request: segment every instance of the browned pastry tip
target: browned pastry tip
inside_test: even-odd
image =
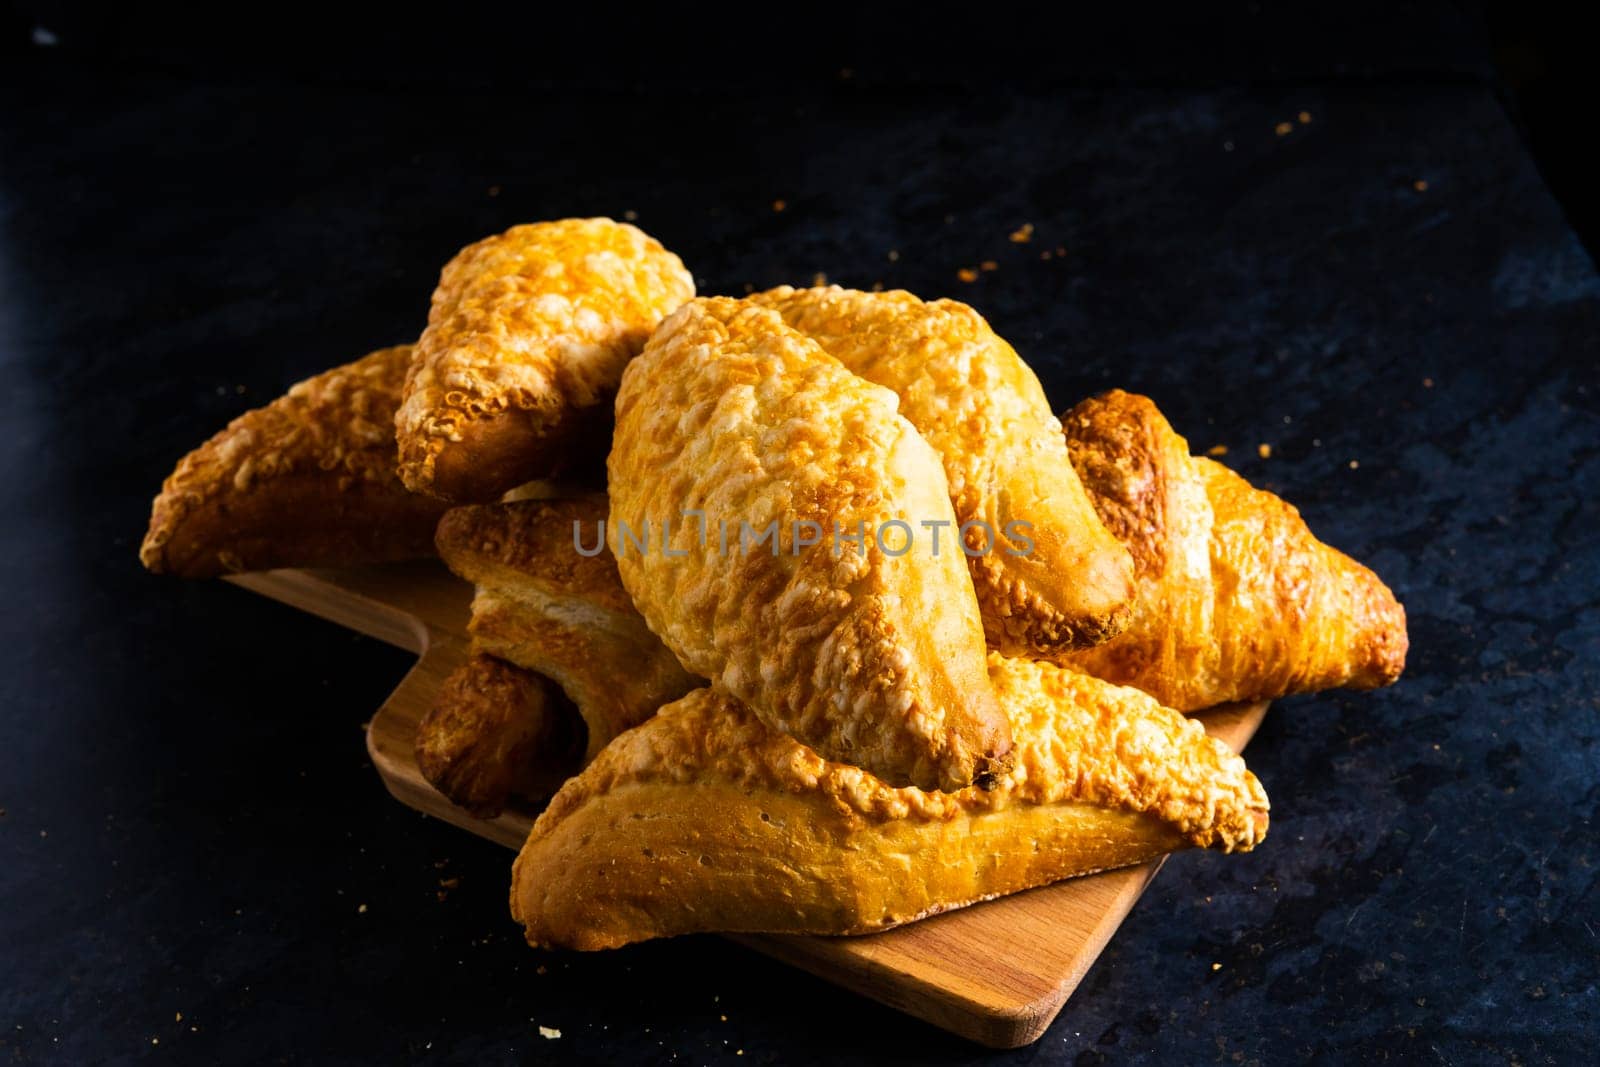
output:
[[[1010,727],[994,699],[984,668],[983,628],[970,575],[948,532],[957,527],[943,468],[927,443],[897,411],[895,394],[852,373],[773,310],[728,298],[699,298],[669,317],[624,374],[608,466],[613,547],[624,586],[652,629],[688,669],[720,683],[764,721],[832,758],[857,764],[891,782],[953,791],[1006,765]],[[894,555],[880,536],[889,521],[942,524],[947,533],[941,555],[926,537]],[[656,531],[654,549],[620,541],[622,529]],[[771,531],[770,547],[751,547],[744,530]],[[835,537],[855,531],[853,545]]]
[[[469,629],[478,648],[554,680],[578,709],[587,727],[585,758],[592,758],[614,737],[703,682],[683,669],[670,651],[652,634],[624,589],[602,531],[609,507],[604,493],[589,493],[561,499],[541,499],[454,508],[440,521],[436,537],[440,555],[454,572],[477,586]]]
[[[991,657],[988,669],[1014,730],[1016,762],[988,791],[975,786],[952,794],[890,787],[856,767],[827,760],[763,722],[719,689],[697,690],[615,741],[589,768],[564,786],[535,825],[513,869],[512,911],[533,945],[591,950],[691,932],[861,934],[1072,876],[1144,861],[1185,846],[1244,852],[1260,842],[1268,829],[1269,805],[1263,789],[1241,760],[1191,721],[1139,693],[1048,664]]]
[[[1065,661],[1091,674],[1145,690],[1168,705],[1188,712],[1224,702],[1263,699],[1336,687],[1370,688],[1394,682],[1403,669],[1408,644],[1404,608],[1374,572],[1316,539],[1294,507],[1211,460],[1190,455],[1188,445],[1148,398],[1116,390],[1083,402],[1061,417],[1073,461],[1105,524],[1131,550],[1139,586],[1132,619],[1124,633],[1101,646],[1071,654]]]
[[[411,489],[462,502],[491,501],[522,482],[594,463],[604,452],[612,401],[622,370],[664,315],[693,295],[693,280],[678,258],[636,227],[602,218],[561,220],[519,226],[466,247],[443,269],[396,419],[402,479]]]
[[[1072,468],[1059,424],[1035,375],[1013,348],[970,306],[953,300],[924,301],[906,291],[866,292],[829,287],[796,290],[786,286],[751,296],[750,301],[775,310],[853,372],[896,393],[900,410],[941,457],[957,519],[966,528],[966,545],[976,553],[968,559],[989,646],[1011,655],[1047,658],[1109,639],[1126,624],[1135,587],[1127,550],[1103,526]]]
[[[150,571],[195,578],[289,566],[341,566],[432,555],[432,531],[445,505],[407,492],[395,473],[394,417],[411,354],[410,345],[384,349],[294,385],[283,397],[243,415],[180,461],[154,501],[149,528],[141,547],[140,559]]]
[[[424,777],[447,798],[479,818],[495,818],[514,800],[541,802],[553,794],[568,777],[579,769],[585,745],[581,718],[555,686],[538,675],[477,652],[445,680],[431,708],[418,727],[414,753]]]

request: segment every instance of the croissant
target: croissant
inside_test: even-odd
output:
[[[443,270],[396,417],[401,477],[410,489],[458,501],[492,501],[505,491],[558,470],[586,435],[600,438],[623,366],[636,354],[662,317],[694,294],[693,279],[676,256],[632,225],[595,217],[518,226],[463,249]]]
[[[924,302],[906,291],[870,293],[833,287],[798,290],[785,286],[749,298],[776,310],[853,372],[897,393],[900,411],[940,455],[962,531],[989,645],[1007,654],[1046,657],[1106,640],[1124,626],[1134,590],[1129,554],[1103,526],[1075,474],[1060,436],[1060,426],[1034,373],[973,308],[952,300]]]
[[[1118,390],[1082,402],[1061,418],[1075,466],[1107,526],[1130,548],[1140,588],[1127,630],[1106,644],[1070,654],[1064,662],[1097,677],[1142,689],[1170,707],[1188,711],[1232,701],[1265,699],[1336,687],[1368,689],[1393,683],[1403,670],[1408,644],[1404,609],[1374,572],[1316,539],[1293,507],[1211,460],[1195,456],[1148,398]]]
[[[970,578],[958,552],[933,553],[909,523],[955,522],[939,460],[910,424],[895,413],[895,395],[854,375],[770,310],[727,298],[699,298],[667,319],[623,376],[609,470],[612,545],[624,585],[652,628],[689,670],[717,681],[765,722],[837,760],[854,763],[893,783],[949,790],[1002,773],[1010,745],[1007,726],[985,676],[983,634]],[[655,548],[627,540],[653,527]]]
[[[243,415],[180,461],[155,500],[139,558],[151,572],[199,577],[288,566],[340,566],[432,555],[432,532],[445,505],[407,492],[394,472],[394,415],[411,355],[410,345],[383,349],[294,385],[285,396]]]
[[[591,759],[613,738],[703,682],[684,671],[672,653],[651,633],[623,588],[609,550],[588,556],[577,551],[575,536],[597,546],[608,506],[604,494],[590,494],[562,500],[535,500],[454,508],[440,521],[436,541],[441,557],[455,573],[477,585],[468,630],[478,649],[554,680],[578,709],[586,735],[583,760]]]
[[[548,798],[578,768],[583,746],[579,717],[554,687],[538,675],[481,653],[473,655],[444,681],[431,709],[419,724],[415,747],[416,761],[425,778],[454,803],[481,818],[494,818],[514,799],[541,801]]]
[[[1268,800],[1242,761],[1198,725],[1143,694],[1045,663],[990,656],[989,670],[1015,737],[1016,766],[990,791],[974,787],[947,794],[887,786],[856,767],[830,762],[764,723],[720,688],[697,690],[617,740],[598,760],[564,786],[535,824],[513,868],[512,912],[533,945],[599,950],[655,937],[707,931],[859,935],[1060,879],[1143,861],[1186,846],[1245,851],[1260,843],[1268,827]]]

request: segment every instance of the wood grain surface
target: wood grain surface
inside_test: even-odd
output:
[[[1044,1032],[1162,864],[1155,862],[1066,881],[940,915],[880,934],[838,938],[737,935],[735,941],[981,1044],[1002,1049],[1029,1044]],[[286,570],[232,576],[230,582],[419,654],[419,660],[371,720],[367,749],[390,793],[409,806],[514,849],[524,841],[535,813],[510,811],[493,820],[479,820],[452,805],[423,778],[412,755],[415,729],[443,680],[467,655],[466,626],[471,589],[434,561],[332,571]],[[1254,734],[1268,705],[1261,703],[1218,707],[1198,716],[1209,731],[1238,752]]]

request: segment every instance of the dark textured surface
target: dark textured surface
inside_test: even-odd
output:
[[[975,94],[841,84],[805,94],[541,93],[193,86],[30,59],[0,72],[0,325],[5,662],[0,687],[0,1055],[9,1060],[316,1058],[738,1062],[1285,1062],[1321,1052],[1340,1062],[1571,1062],[1591,1052],[1599,1009],[1595,813],[1600,781],[1600,283],[1487,91],[1469,86]],[[150,494],[182,451],[297,378],[417,332],[437,267],[462,243],[520,220],[627,211],[686,258],[708,292],[828,278],[969,299],[1034,363],[1058,405],[1110,384],[1150,392],[1198,450],[1225,443],[1228,463],[1298,504],[1321,536],[1376,566],[1411,610],[1412,664],[1392,691],[1288,700],[1271,714],[1248,756],[1274,800],[1270,839],[1251,856],[1183,855],[1170,864],[1038,1046],[998,1057],[710,937],[582,957],[530,952],[506,916],[507,854],[391,802],[365,759],[360,725],[406,668],[406,656],[226,586],[147,578],[134,560]]]

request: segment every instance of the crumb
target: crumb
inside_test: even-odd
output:
[[[957,276],[960,281],[967,283],[971,283],[976,281],[978,277],[978,273],[970,268],[962,268],[957,272]]]
[[[998,269],[998,263],[993,260],[985,260],[980,265],[980,269],[985,272],[991,272]]]
[[[443,878],[439,882],[439,886],[444,889],[453,889],[458,887],[460,883],[460,877]]]
[[[630,222],[638,220],[638,212],[632,209],[624,210],[623,216],[624,220]]]
[[[1214,972],[1221,970],[1222,964],[1218,962],[1214,962],[1211,966],[1211,968]]]
[[[1208,449],[1206,455],[1214,457],[1218,457],[1226,455],[1230,449],[1224,444],[1217,444]]]
[[[364,903],[358,906],[357,910],[358,914],[365,914],[368,910],[368,905]]]
[[[1280,137],[1285,136],[1293,131],[1293,125],[1288,122],[1279,122],[1274,129],[1275,134]]]
[[[541,975],[545,975],[547,972],[547,967],[542,964],[536,967],[536,974]]]
[[[1359,468],[1359,460],[1352,459],[1349,463],[1349,469],[1354,470]]]
[[[742,290],[747,294],[754,292],[754,287],[753,283],[745,282]]]
[[[1297,116],[1298,122],[1303,125],[1310,124],[1312,120],[1312,116],[1309,111],[1301,110]]]
[[[1417,192],[1426,192],[1429,187],[1429,183],[1423,179],[1417,179],[1412,184],[1413,189]]]
[[[245,384],[238,384],[235,388],[235,393],[242,395],[247,391]]]
[[[159,1037],[153,1037],[150,1039],[152,1045],[159,1045]]]
[[[884,283],[880,280],[874,282],[871,288],[871,291],[876,292],[882,292],[884,288]]]
[[[1267,443],[1262,443],[1258,445],[1258,456],[1263,459],[1271,458],[1272,453],[1272,446]]]
[[[1058,245],[1054,250],[1056,257],[1064,257],[1066,253],[1064,246]]]
[[[435,861],[433,865],[435,869],[442,869],[449,863],[449,859],[443,859],[441,860]]]
[[[538,1028],[540,1035],[547,1040],[559,1039],[562,1035],[559,1029],[544,1026],[540,1025]]]
[[[1422,381],[1423,388],[1434,388],[1434,380],[1430,377],[1425,377]],[[0,809],[0,816],[4,816],[4,809]]]
[[[814,274],[812,281],[812,285],[816,287],[826,286],[828,283],[827,275],[823,272],[819,271]]]
[[[1009,240],[1013,243],[1021,244],[1030,242],[1034,229],[1033,224],[1029,223],[1025,223],[1021,226],[1009,234]]]
[[[497,185],[491,185],[487,191],[487,195],[492,198],[495,198],[499,196],[502,190],[501,186]]]
[[[781,213],[785,211],[787,206],[786,201],[782,199],[776,199],[771,203],[772,211],[776,213]]]
[[[897,262],[901,256],[897,249],[890,249],[887,253],[887,259],[891,262]]]
[[[181,1023],[183,1020],[183,1016],[181,1012],[175,1012],[175,1021]]]

